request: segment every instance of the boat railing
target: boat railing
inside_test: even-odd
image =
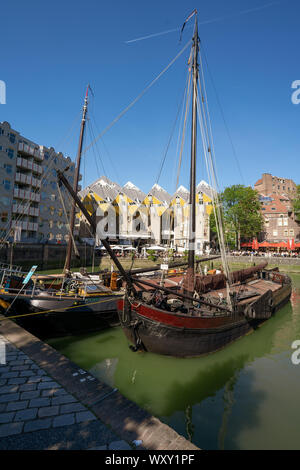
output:
[[[42,292],[46,293],[47,296],[57,299],[61,298],[63,294],[63,296],[69,296],[73,298],[83,298],[81,297],[83,296],[76,292],[72,292],[66,293],[65,291],[62,295],[59,290],[58,292],[57,290],[53,291],[41,290],[37,287],[35,289],[35,287],[28,289],[22,289],[22,290],[15,288],[6,287],[2,287],[2,293],[10,294],[14,295],[19,294],[23,296],[31,297],[32,298]]]

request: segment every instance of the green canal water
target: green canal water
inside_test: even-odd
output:
[[[256,331],[218,352],[201,358],[187,359],[180,359],[145,353],[134,353],[129,349],[127,341],[120,328],[113,329],[85,336],[54,339],[46,341],[80,366],[88,370],[97,377],[112,386],[117,387],[122,394],[159,418],[202,449],[300,449],[300,365],[293,365],[291,358],[294,351],[291,346],[295,340],[300,340],[300,275],[291,275],[293,283],[292,301]]]

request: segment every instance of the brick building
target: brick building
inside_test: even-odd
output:
[[[295,239],[300,239],[300,226],[296,221],[292,205],[292,201],[296,194],[297,187],[293,180],[273,176],[270,174],[266,173],[254,184],[254,189],[258,192],[265,224],[264,231],[261,238],[271,243]]]

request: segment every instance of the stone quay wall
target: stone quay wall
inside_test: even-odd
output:
[[[23,266],[21,268],[27,268],[33,265],[38,265],[38,270],[59,269],[64,267],[67,245],[51,244],[37,244],[19,243],[14,245],[10,244],[0,248],[0,262],[10,264]],[[88,266],[92,264],[93,254],[93,247],[86,245],[77,245],[78,250],[80,255],[80,259],[76,258],[74,254],[72,256],[72,267]]]

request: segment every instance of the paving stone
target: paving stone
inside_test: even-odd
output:
[[[56,396],[68,395],[68,393],[65,389],[61,388],[61,389],[56,390],[54,394]]]
[[[89,448],[86,450],[107,450],[108,448],[108,446],[101,446],[97,447]]]
[[[8,393],[10,394],[5,394],[0,396],[0,403],[2,403],[14,401],[18,400],[20,395],[19,393]]]
[[[48,417],[58,415],[59,413],[59,406],[57,405],[55,406],[43,407],[39,409],[38,414],[40,418],[44,417]]]
[[[39,370],[39,367],[35,364],[34,363],[31,367],[31,370]]]
[[[78,401],[71,395],[67,394],[68,395],[57,396],[59,397],[53,397],[52,400],[52,405],[60,405],[68,403],[74,402]]]
[[[38,390],[34,390],[32,391],[26,391],[22,393],[21,394],[21,399],[23,400],[28,399],[33,400],[31,399],[38,398],[40,395],[40,391]]]
[[[86,409],[82,404],[78,403],[70,403],[61,406],[60,411],[62,413],[71,413],[75,412],[86,411]]]
[[[132,450],[132,449],[126,441],[122,440],[118,441],[115,441],[109,444],[109,450]]]
[[[2,386],[0,389],[0,395],[6,394],[9,393],[14,393],[18,391],[19,385],[5,385],[7,386]]]
[[[21,385],[19,389],[20,392],[31,391],[36,390],[37,386],[37,384],[36,383],[32,383],[30,384],[26,383],[22,385]]]
[[[46,390],[42,390],[41,392],[41,396],[44,397],[51,397],[56,396],[56,392],[60,389],[51,388],[53,389]],[[66,391],[65,393],[67,393]]]
[[[18,356],[16,354],[12,353],[6,353],[6,357],[7,361],[17,360],[18,358]]]
[[[4,374],[5,373],[10,372],[10,367],[6,365],[0,365],[0,374]]]
[[[15,371],[11,372],[2,373],[0,377],[1,379],[10,378],[14,378],[19,377],[19,372]]]
[[[15,384],[24,384],[26,382],[26,378],[11,378],[9,379],[8,380],[8,385]]]
[[[9,364],[11,366],[21,366],[25,365],[25,364],[24,360],[12,360],[14,361],[10,361]],[[15,370],[19,370],[19,369],[13,369]],[[23,369],[20,369],[20,371],[21,370]]]
[[[0,379],[0,387],[1,387],[7,383],[7,379]]]
[[[41,382],[50,382],[52,381],[53,383],[53,378],[48,376],[43,376],[41,380],[43,381]],[[59,387],[61,386],[59,385],[58,385]]]
[[[30,359],[25,359],[25,364],[31,365],[34,364],[32,360]]]
[[[6,404],[0,404],[0,413],[1,413],[5,410],[6,406]]]
[[[7,412],[5,413],[0,413],[0,423],[7,423],[12,422],[15,415],[15,412]]]
[[[38,409],[36,408],[30,408],[23,410],[19,411],[16,413],[14,421],[23,421],[35,419],[37,415]]]
[[[8,403],[7,406],[6,411],[15,411],[27,408],[29,401],[27,400],[23,401],[20,401]]]
[[[75,418],[74,414],[63,414],[65,415],[57,416],[53,421],[53,427],[57,427],[71,425],[75,423]]]
[[[50,399],[48,398],[35,398],[30,401],[29,407],[35,407],[50,406]],[[27,393],[32,393],[30,392],[29,392]]]
[[[59,384],[55,382],[51,381],[52,382],[42,382],[38,384],[37,388],[40,390],[44,389],[59,388]]]
[[[89,411],[82,411],[84,412],[80,412],[76,413],[76,422],[79,423],[87,421],[95,420],[97,419],[93,413]]]
[[[32,375],[28,380],[27,382],[30,383],[37,383],[41,382],[41,378],[39,375],[39,377],[35,375]]]
[[[12,366],[11,369],[13,371],[25,371],[29,369],[29,365],[14,365],[16,366]],[[17,362],[19,361],[15,361],[13,362]],[[25,361],[20,361],[23,362]]]
[[[31,432],[49,428],[51,426],[52,420],[51,418],[47,418],[45,419],[38,419],[31,421],[27,421],[29,422],[25,423],[24,430],[24,432]]]
[[[4,437],[13,435],[18,434],[20,434],[22,431],[24,423],[20,422],[18,423],[14,423],[4,424],[0,425],[0,437]]]
[[[25,370],[20,372],[20,377],[29,377],[33,376],[32,371],[30,370]],[[29,367],[27,366],[22,366],[25,367]],[[19,367],[21,367],[20,365]],[[35,375],[34,376],[35,378]]]

